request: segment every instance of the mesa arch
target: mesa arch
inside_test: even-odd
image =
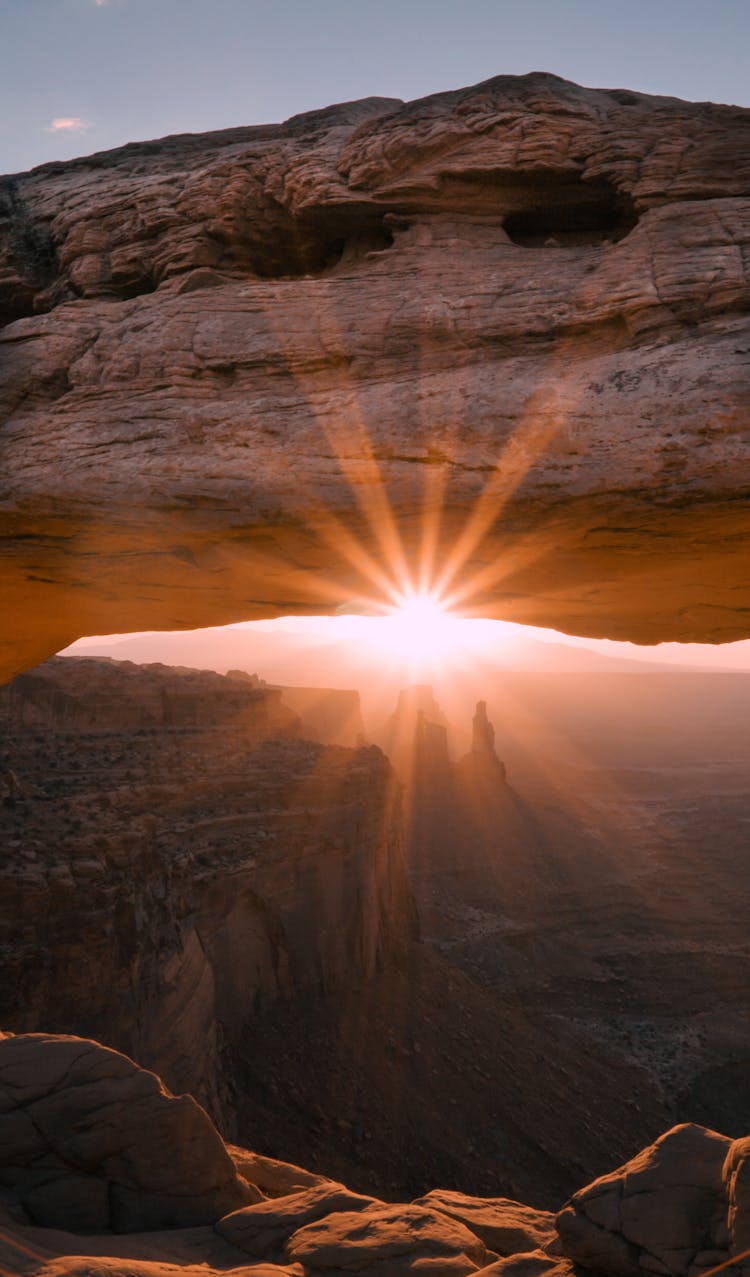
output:
[[[436,564],[459,554],[458,582],[472,582],[465,603],[481,614],[633,641],[726,641],[750,635],[747,414],[750,406],[750,110],[583,88],[542,73],[504,78],[411,103],[374,98],[296,117],[286,123],[147,142],[3,179],[0,185],[0,324],[2,677],[7,678],[85,633],[198,626],[289,612],[326,612],[373,587],[362,564],[393,574],[399,549],[412,564],[428,543]]]

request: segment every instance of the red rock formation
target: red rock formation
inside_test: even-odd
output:
[[[490,1256],[482,1241],[464,1225],[440,1212],[414,1205],[398,1205],[377,1203],[364,1213],[343,1211],[334,1213],[322,1221],[306,1225],[295,1232],[287,1243],[286,1252],[290,1260],[302,1264],[304,1272],[378,1272],[406,1277],[436,1270],[443,1277],[460,1277],[480,1270]]]
[[[223,1053],[258,1007],[371,975],[378,963],[413,932],[414,913],[407,883],[397,785],[388,763],[378,749],[346,750],[278,735],[292,718],[276,691],[249,687],[214,674],[95,660],[58,659],[8,686],[0,706],[5,743],[24,783],[24,799],[0,806],[0,953],[4,974],[0,998],[0,1023],[11,1029],[92,1033],[156,1068],[174,1089],[190,1090],[231,1130],[233,1111]],[[172,709],[163,716],[165,693]]]
[[[536,73],[494,80],[406,105],[377,98],[313,113],[279,125],[143,143],[6,179],[0,233],[4,440],[2,514],[6,624],[1,668],[6,675],[30,665],[85,632],[206,625],[281,612],[330,611],[373,584],[351,563],[351,534],[389,572],[377,486],[382,483],[408,556],[417,557],[425,505],[445,499],[438,561],[466,553],[461,579],[480,574],[467,600],[483,613],[619,638],[727,640],[747,635],[747,511],[748,461],[740,443],[747,416],[749,111],[618,91],[594,91]],[[461,533],[479,503],[473,532]]]
[[[505,1256],[546,1248],[555,1238],[554,1217],[548,1212],[534,1209],[506,1198],[478,1198],[442,1189],[435,1189],[418,1200],[416,1204],[432,1208],[457,1219],[468,1227],[493,1251]]]
[[[552,1216],[505,1199],[478,1199],[436,1190],[413,1204],[384,1203],[327,1180],[305,1186],[306,1173],[224,1145],[205,1113],[186,1097],[170,1097],[156,1077],[94,1042],[38,1035],[0,1038],[0,1260],[5,1272],[40,1277],[87,1277],[96,1272],[115,1277],[157,1277],[182,1270],[214,1277],[229,1270],[259,1277],[311,1277],[317,1273],[357,1273],[369,1277],[411,1277],[428,1272],[452,1277],[568,1277],[588,1271],[601,1277],[689,1277],[738,1256],[732,1271],[746,1272],[748,1139],[730,1141],[702,1127],[676,1127],[622,1168],[579,1191],[557,1217],[557,1238],[553,1237]],[[246,1174],[263,1170],[271,1166],[271,1191],[265,1199]],[[104,1232],[109,1228],[133,1235],[120,1239]]]
[[[33,1223],[83,1232],[130,1232],[211,1223],[229,1211],[255,1199],[238,1173],[208,1116],[190,1096],[172,1097],[157,1076],[139,1069],[131,1060],[92,1041],[71,1037],[0,1034],[0,1184],[11,1192]]]
[[[436,700],[431,686],[427,684],[415,684],[401,689],[393,712],[375,735],[377,739],[403,779],[410,785],[417,774],[424,778],[430,775],[434,781],[449,768],[449,757],[447,733],[448,723],[442,710]]]
[[[301,734],[308,739],[318,740],[324,743],[352,747],[363,743],[366,738],[358,691],[309,687],[281,686],[279,690],[284,704],[295,714],[299,716]]]
[[[217,1230],[224,1239],[254,1259],[282,1260],[286,1244],[297,1230],[339,1212],[361,1212],[377,1204],[374,1198],[354,1193],[339,1184],[327,1182],[319,1185],[284,1195],[274,1200],[260,1202],[254,1207],[240,1209],[222,1219],[217,1225]]]
[[[505,767],[497,755],[495,747],[495,728],[488,718],[486,701],[482,700],[477,703],[472,723],[472,749],[463,762],[465,770],[497,782],[504,781],[506,777]]]
[[[699,1125],[676,1126],[625,1165],[576,1193],[556,1219],[564,1254],[578,1264],[618,1277],[642,1277],[643,1272],[682,1277],[721,1265],[750,1246],[750,1161],[750,1139],[730,1140]],[[731,1271],[748,1272],[750,1264],[746,1255]]]
[[[107,731],[124,733],[142,730],[229,726],[256,739],[299,733],[299,718],[282,702],[281,690],[241,683],[209,670],[201,671],[158,664],[145,665],[102,658],[65,658],[54,658],[0,689],[0,718],[11,730],[68,732]]]

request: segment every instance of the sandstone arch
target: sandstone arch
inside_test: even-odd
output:
[[[581,88],[547,74],[497,79],[409,104],[373,98],[266,126],[140,144],[4,179],[0,202],[0,354],[2,592],[4,615],[0,676],[8,677],[84,633],[206,625],[294,611],[326,612],[371,586],[351,539],[391,573],[397,535],[408,561],[425,545],[425,510],[444,510],[434,537],[436,562],[459,546],[465,558],[457,579],[474,581],[465,602],[481,613],[618,639],[724,641],[750,635],[746,429],[750,404],[750,110]],[[558,213],[583,190],[599,198],[594,240],[524,247],[508,233],[553,188]]]

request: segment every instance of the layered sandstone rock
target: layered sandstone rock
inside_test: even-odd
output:
[[[418,1200],[415,1204],[438,1210],[466,1225],[492,1250],[503,1256],[507,1256],[538,1250],[550,1245],[555,1238],[554,1217],[550,1212],[536,1210],[521,1203],[504,1198],[478,1198],[441,1189],[435,1189]]]
[[[486,701],[481,700],[477,703],[472,723],[472,746],[470,751],[461,761],[464,782],[470,785],[485,784],[496,785],[505,781],[506,777],[505,765],[498,757],[495,745],[495,727],[488,717]]]
[[[361,1212],[377,1204],[373,1198],[353,1193],[340,1184],[328,1183],[243,1208],[229,1214],[216,1225],[217,1232],[226,1240],[253,1258],[266,1259],[283,1258],[287,1242],[297,1230],[334,1214]]]
[[[725,640],[746,635],[748,458],[742,444],[748,405],[749,110],[582,88],[544,74],[506,78],[407,104],[373,98],[267,126],[144,143],[5,179],[0,233],[4,446],[1,504],[7,625],[2,656],[5,675],[32,664],[84,632],[202,625],[277,613],[331,610],[359,595],[383,597],[383,577],[399,578],[401,542],[407,562],[416,566],[427,515],[444,506],[435,561],[460,585],[461,601],[482,613],[619,638]]]
[[[226,677],[244,684],[276,691],[280,694],[286,707],[299,716],[300,734],[307,739],[350,747],[361,744],[366,736],[358,690],[319,687],[271,685],[257,675],[238,669],[228,669]]]
[[[300,733],[308,739],[318,740],[323,743],[354,747],[363,743],[366,737],[358,691],[312,687],[282,686],[279,690],[284,703],[300,720]]]
[[[642,1277],[644,1272],[674,1277],[700,1273],[740,1256],[734,1271],[747,1271],[750,1265],[744,1252],[750,1240],[750,1197],[746,1185],[750,1179],[749,1140],[733,1141],[697,1125],[682,1125],[671,1130],[620,1169],[581,1190],[559,1214],[556,1222],[564,1253],[577,1264],[618,1277]]]
[[[252,739],[262,740],[272,736],[301,734],[298,716],[282,700],[281,690],[244,682],[206,670],[196,670],[156,664],[144,665],[128,661],[69,657],[52,659],[0,689],[0,722],[13,731],[92,732],[127,733],[148,730],[230,727]]]
[[[132,1061],[91,1041],[70,1037],[0,1035],[0,1184],[13,1193],[34,1223],[84,1232],[126,1232],[209,1223],[253,1198],[204,1110],[189,1096],[174,1097],[166,1091],[157,1076],[139,1069]]]
[[[291,1195],[300,1190],[328,1185],[332,1182],[325,1177],[288,1163],[283,1162],[231,1144],[227,1144],[227,1149],[239,1174],[249,1183],[257,1187],[263,1197],[272,1199]]]
[[[320,1222],[308,1224],[296,1231],[287,1243],[286,1252],[290,1260],[301,1264],[305,1273],[370,1273],[384,1277],[409,1277],[413,1274],[437,1272],[443,1277],[459,1277],[478,1272],[485,1264],[489,1254],[481,1240],[466,1227],[440,1212],[413,1205],[386,1205],[379,1203],[365,1212],[336,1212]]]
[[[407,881],[397,783],[380,750],[327,747],[282,734],[297,723],[272,689],[252,687],[213,674],[88,660],[57,659],[8,687],[0,702],[6,768],[11,762],[21,793],[0,804],[0,1024],[16,1031],[53,1030],[95,1035],[158,1070],[173,1089],[191,1091],[231,1132],[234,1106],[224,1053],[257,1011],[275,1002],[366,980],[394,949],[413,934],[414,911]]]
[[[449,723],[435,698],[432,686],[428,684],[413,684],[400,690],[394,711],[376,731],[376,739],[393,763],[402,779],[410,786],[417,778],[430,776],[438,783],[445,780],[450,767],[448,736]]]

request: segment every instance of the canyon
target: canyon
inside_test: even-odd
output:
[[[335,988],[370,976],[389,948],[412,934],[413,908],[406,879],[398,794],[388,762],[377,749],[348,750],[300,739],[298,718],[282,704],[280,692],[207,672],[58,658],[0,690],[0,714],[8,766],[7,799],[0,813],[3,848],[0,941],[4,977],[0,1019],[8,1028],[60,1030],[97,1036],[160,1071],[173,1089],[192,1092],[230,1130],[233,1120],[222,1057],[254,1007],[316,987]]]
[[[446,715],[430,686],[407,687],[356,748],[334,743],[341,726],[324,695],[319,741],[309,741],[283,690],[235,668],[228,674],[93,658],[53,658],[0,690],[3,777],[0,933],[2,1024],[12,1032],[74,1033],[123,1051],[205,1105],[226,1137],[377,1198],[419,1197],[434,1189],[512,1198],[546,1210],[678,1121],[698,1121],[739,1137],[750,1121],[746,1068],[750,1045],[745,989],[749,884],[745,856],[748,682],[745,676],[679,674],[509,675],[483,684],[487,698]],[[348,720],[366,730],[355,692],[340,693]]]
[[[553,1037],[511,1001],[497,1001],[418,939],[418,915],[408,871],[415,835],[403,812],[402,785],[378,746],[349,749],[305,740],[278,692],[253,678],[89,659],[55,658],[0,690],[6,798],[0,809],[3,854],[0,929],[3,982],[1,1022],[13,1032],[62,1032],[95,1037],[158,1072],[173,1090],[190,1092],[212,1113],[225,1135],[252,1140],[255,1149],[328,1172],[335,1166],[365,1189],[424,1192],[437,1184],[513,1182],[521,1166],[523,1188],[545,1201],[562,1194],[580,1155],[598,1167],[623,1143],[631,1108],[616,1096],[614,1061],[598,1059],[611,1093],[612,1117],[580,1140],[581,1104],[570,1093],[577,1046],[574,1038],[554,1046],[556,1065],[540,1064],[545,1097],[523,1097],[522,1077],[552,1051]],[[463,1147],[446,1147],[432,1110],[442,1092],[465,1139],[477,1122],[477,1099],[493,1118],[495,1128],[477,1137],[475,1168],[466,1175]],[[551,1095],[558,1097],[561,1154],[548,1162],[536,1141]],[[449,781],[453,768],[446,749],[440,759],[425,755],[418,785]],[[483,1080],[474,1094],[460,1080],[473,1053]],[[662,1126],[662,1106],[646,1104],[654,1128]],[[505,1094],[492,1097],[499,1067]],[[457,1020],[456,1001],[465,1005],[466,1023]],[[463,816],[452,792],[453,820]]]

